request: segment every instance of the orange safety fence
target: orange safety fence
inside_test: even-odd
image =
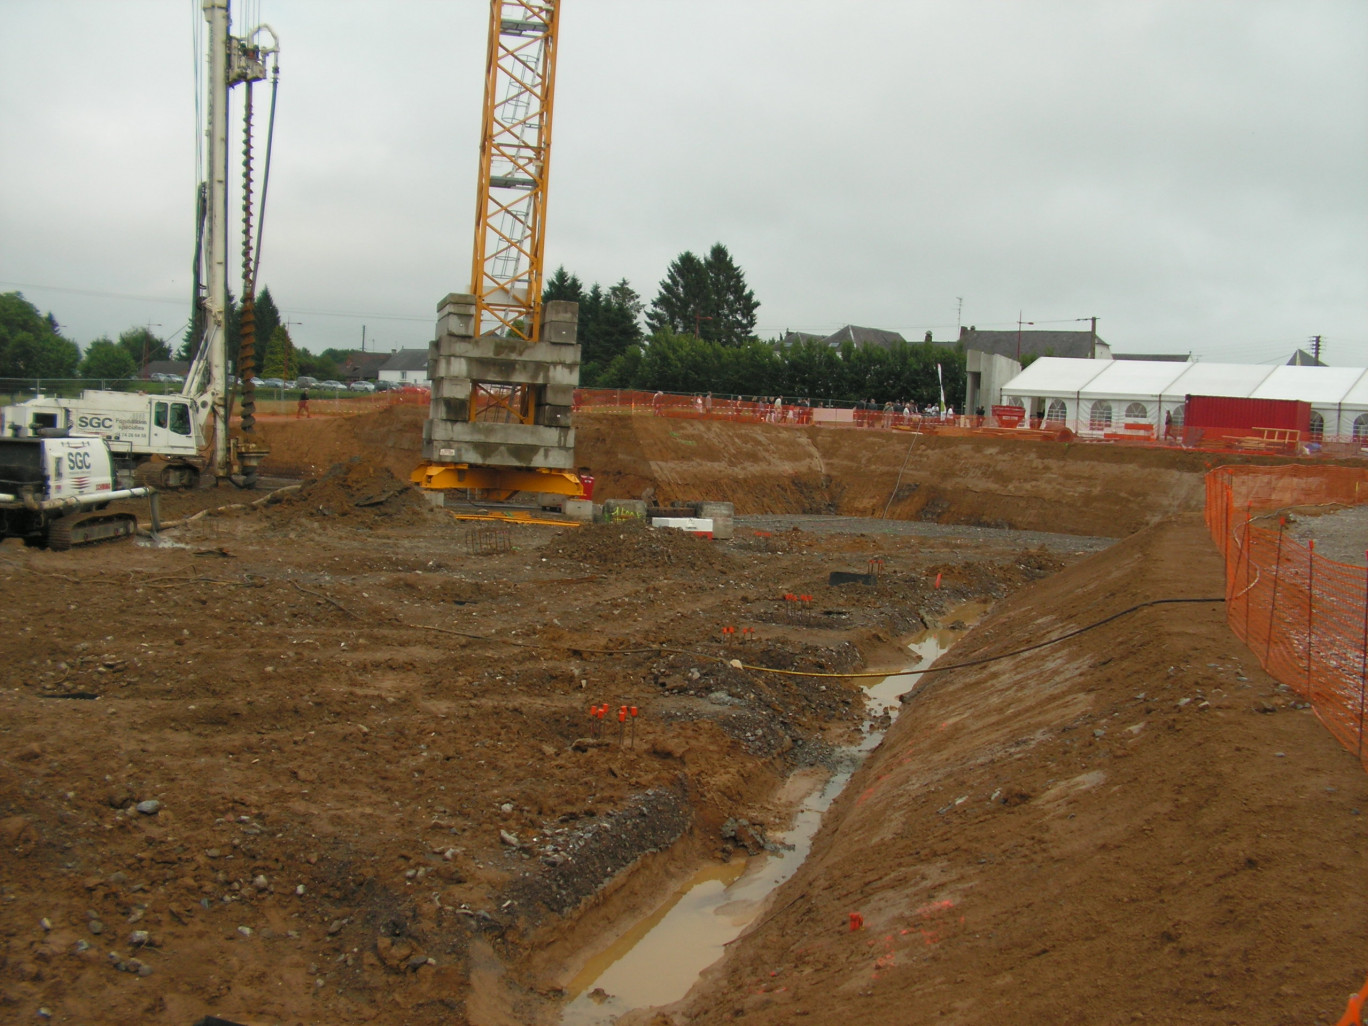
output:
[[[647,390],[580,388],[575,391],[573,410],[583,412],[647,415],[681,419],[709,419],[748,423],[771,423],[911,431],[948,435],[990,436],[1005,439],[1072,442],[1137,447],[1196,450],[1217,455],[1238,453],[1289,456],[1313,460],[1368,454],[1368,438],[1315,435],[1297,440],[1220,434],[1196,428],[1162,430],[1155,424],[1131,422],[1093,424],[1086,420],[996,415],[999,408],[984,416],[948,412],[942,417],[934,411],[901,413],[896,403],[866,408],[850,404],[829,406],[784,398],[778,407],[759,397],[725,397],[699,393],[654,392]]]
[[[1303,543],[1288,532],[1286,510],[1296,507],[1368,504],[1368,469],[1300,465],[1275,467],[1230,466],[1213,469],[1206,477],[1206,523],[1225,560],[1227,617],[1231,629],[1259,659],[1265,670],[1305,699],[1334,736],[1368,768],[1368,741],[1365,718],[1368,683],[1368,567],[1339,562],[1317,553],[1314,542]]]

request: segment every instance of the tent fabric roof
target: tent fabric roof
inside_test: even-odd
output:
[[[1280,366],[1203,363],[1180,364],[1160,362],[1080,360],[1042,356],[1004,386],[1003,395],[1066,398],[1179,400],[1188,395],[1201,395],[1298,400],[1321,406],[1368,406],[1368,367]]]
[[[1327,406],[1342,403],[1345,395],[1364,375],[1365,371],[1361,368],[1346,380],[1337,374],[1325,372],[1343,371],[1347,368],[1329,368],[1322,365],[1283,365],[1275,368],[1252,394],[1253,398],[1276,399],[1295,399],[1316,405]]]

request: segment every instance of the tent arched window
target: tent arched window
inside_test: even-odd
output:
[[[1358,415],[1358,417],[1353,421],[1352,436],[1355,441],[1363,441],[1368,440],[1368,413]]]
[[[1051,399],[1044,418],[1048,421],[1062,423],[1066,420],[1067,414],[1067,408],[1064,402],[1059,399]]]
[[[1324,433],[1324,419],[1322,414],[1313,410],[1310,415],[1310,435],[1312,439],[1319,440],[1323,439]]]
[[[1148,421],[1149,417],[1147,408],[1144,403],[1137,402],[1133,402],[1126,405],[1124,418],[1126,422],[1139,422]]]
[[[1186,403],[1176,406],[1171,411],[1171,424],[1175,427],[1184,427],[1186,410]]]
[[[1092,404],[1090,415],[1089,426],[1091,430],[1104,430],[1112,425],[1113,413],[1111,403],[1105,400],[1099,400]]]

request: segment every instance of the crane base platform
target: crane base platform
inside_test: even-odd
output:
[[[568,471],[544,469],[530,469],[427,462],[419,465],[410,475],[410,480],[426,491],[446,491],[466,489],[482,492],[490,501],[505,501],[518,492],[551,494],[573,499],[584,496],[584,483],[578,474]]]

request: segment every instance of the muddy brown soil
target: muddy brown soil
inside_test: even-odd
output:
[[[403,483],[418,454],[419,414],[392,409],[363,417],[263,422],[275,474],[305,477],[303,488],[273,497],[225,488],[163,498],[162,517],[183,521],[156,545],[123,543],[58,554],[0,545],[0,571],[11,598],[0,679],[0,1012],[12,1022],[189,1023],[208,1013],[241,1023],[501,1023],[554,1021],[557,992],[577,958],[691,861],[728,852],[720,827],[729,816],[780,828],[776,786],[856,733],[863,703],[853,673],[897,665],[899,641],[969,598],[1000,604],[953,656],[989,655],[1056,635],[1146,598],[1219,593],[1219,570],[1196,517],[1205,466],[1191,454],[601,416],[579,419],[580,461],[594,467],[600,496],[734,500],[739,512],[840,512],[1130,538],[1098,556],[1025,547],[994,531],[935,538],[794,531],[722,544],[636,527],[470,527],[433,508]],[[1362,979],[1367,886],[1363,772],[1226,632],[1218,606],[1159,606],[1041,653],[932,676],[835,809],[810,861],[701,989],[661,1021],[983,1022],[1010,1012],[1022,1022],[1308,1022],[1337,1011]],[[864,570],[883,559],[879,584],[830,587],[829,572]],[[748,666],[832,674],[785,677]],[[754,628],[743,645],[721,628]]]

